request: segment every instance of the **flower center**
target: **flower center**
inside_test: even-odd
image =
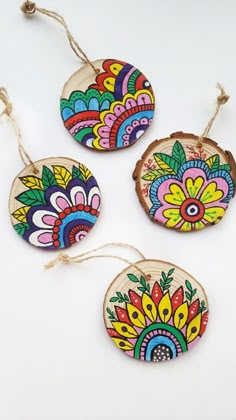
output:
[[[151,357],[151,360],[155,362],[163,361],[172,359],[172,354],[171,350],[167,345],[159,344],[153,349]]]
[[[200,221],[203,217],[205,212],[205,208],[203,204],[198,200],[193,198],[187,198],[182,204],[180,208],[180,213],[183,219],[189,222],[194,223]]]

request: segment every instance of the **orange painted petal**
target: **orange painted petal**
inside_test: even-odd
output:
[[[207,313],[206,311],[202,317],[201,326],[199,334],[201,337],[205,331],[208,321],[209,315],[208,310]]]
[[[189,313],[187,322],[189,323],[197,314],[199,309],[199,305],[200,305],[199,299],[195,300],[189,307]]]
[[[183,288],[181,285],[175,292],[172,297],[171,300],[172,307],[172,311],[175,312],[175,310],[183,303],[184,293]]]
[[[156,281],[153,286],[151,295],[152,299],[154,302],[157,307],[158,305],[160,300],[163,295],[162,289],[161,288],[158,282]]]

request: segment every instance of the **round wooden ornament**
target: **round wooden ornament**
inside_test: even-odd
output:
[[[207,226],[216,224],[222,219],[235,192],[236,176],[236,166],[235,161],[231,153],[220,148],[216,142],[204,136],[199,137],[192,134],[177,132],[167,138],[155,141],[150,145],[136,165],[133,175],[136,185],[136,190],[140,203],[152,221],[157,222],[169,228],[173,228],[180,231],[185,232],[203,229]],[[210,120],[211,126],[217,114]],[[209,124],[204,133],[210,130]]]
[[[27,0],[20,9],[28,16],[38,12],[52,18],[61,24],[65,29],[71,48],[85,65],[69,78],[63,89],[60,101],[61,114],[65,128],[80,144],[97,151],[109,151],[126,148],[134,144],[145,132],[153,121],[155,101],[151,84],[143,73],[131,64],[115,59],[102,59],[92,62],[72,36],[64,19],[58,13],[37,7],[35,3]]]
[[[129,356],[139,360],[159,362],[173,359],[190,350],[200,339],[204,333],[208,322],[208,304],[205,292],[201,285],[188,273],[173,264],[163,261],[145,259],[128,267],[117,276],[110,286],[106,294],[104,302],[104,321],[108,333],[117,347]]]
[[[86,166],[74,160],[64,157],[57,157],[44,159],[34,162],[38,172],[36,177],[31,165],[26,166],[15,179],[11,189],[9,205],[12,223],[15,230],[21,237],[31,244],[44,249],[60,249],[69,247],[83,239],[90,231],[96,222],[100,213],[100,193],[97,182],[92,174]]]
[[[113,281],[109,287],[104,298],[103,313],[105,328],[115,345],[127,355],[138,360],[158,362],[174,359],[191,349],[200,339],[205,332],[208,320],[208,303],[206,294],[202,286],[186,271],[171,263],[154,259],[146,259],[138,249],[131,245],[123,243],[109,243],[80,255],[70,256],[64,253],[59,254],[55,259],[46,264],[45,268],[50,269],[60,262],[80,264],[91,259],[102,258],[112,258],[121,260],[128,265]],[[129,248],[139,255],[142,259],[134,263],[118,255],[102,254],[97,254],[102,248],[115,247]]]
[[[99,70],[99,74],[95,75],[92,68],[88,64],[75,73],[66,84],[63,90],[61,100],[61,113],[65,126],[71,135],[80,143],[85,146],[101,151],[107,151],[124,148],[132,145],[141,137],[151,124],[154,112],[154,97],[150,82],[147,79],[140,71],[130,64],[114,59],[104,59],[93,62],[94,67]]]
[[[16,133],[20,156],[26,167],[19,173],[13,182],[9,200],[9,206],[11,221],[15,231],[27,242],[42,249],[61,249],[69,247],[84,238],[90,231],[96,222],[100,213],[100,191],[96,180],[91,172],[85,165],[67,157],[53,157],[36,161],[31,160],[22,143],[22,139],[20,130],[12,115],[12,106],[9,100],[7,92],[4,88],[0,88],[0,98],[5,105],[3,113],[7,116]]]

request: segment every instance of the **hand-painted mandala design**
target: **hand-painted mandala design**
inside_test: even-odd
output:
[[[12,217],[14,229],[20,236],[31,244],[46,249],[60,249],[68,247],[79,241],[85,237],[96,223],[100,210],[100,192],[96,181],[89,170],[83,165],[72,161],[71,171],[67,169],[68,161],[65,166],[59,165],[48,164],[49,158],[41,168],[41,177],[30,174],[18,177],[17,182],[23,184],[27,189],[14,197],[14,205],[17,205],[17,209],[12,212]],[[17,202],[23,204],[23,207],[18,207]]]
[[[102,71],[97,75],[95,83],[90,84],[85,92],[78,90],[74,90],[70,95],[69,99],[61,98],[61,113],[65,126],[73,137],[80,143],[88,147],[100,150],[112,150],[127,147],[135,143],[151,124],[154,112],[154,97],[150,83],[140,71],[131,65],[121,61],[115,60],[101,60]],[[78,73],[78,85],[79,83],[80,74]]]
[[[198,153],[190,148],[192,155],[187,159],[185,151],[187,149],[177,140],[173,145],[172,154],[158,153],[153,153],[153,159],[149,159],[145,166],[150,168],[142,177],[142,182],[146,182],[146,185],[141,192],[146,203],[150,200],[148,212],[152,219],[170,228],[174,228],[183,231],[199,230],[205,228],[206,226],[218,223],[223,217],[230,201],[234,195],[235,189],[234,182],[231,173],[231,166],[228,164],[221,164],[219,154],[212,155],[208,157],[202,150]]]
[[[172,288],[171,284],[175,282],[175,268],[171,268],[168,272],[161,271],[161,278],[153,283],[152,288],[147,280],[142,276],[137,276],[132,273],[127,274],[127,280],[130,284],[130,288],[127,293],[122,293],[118,290],[109,300],[110,304],[114,305],[114,311],[110,306],[106,307],[104,316],[108,333],[117,347],[124,351],[128,356],[141,360],[159,362],[174,359],[190,349],[197,343],[205,331],[208,320],[207,300],[193,299],[198,292],[197,288],[194,288],[191,282],[187,280],[179,288]],[[136,291],[133,290],[133,284],[136,284]]]

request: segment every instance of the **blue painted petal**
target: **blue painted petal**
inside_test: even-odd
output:
[[[75,101],[74,106],[75,113],[77,113],[82,112],[87,110],[87,106],[85,102],[83,100],[79,99]]]
[[[97,98],[91,98],[89,102],[89,104],[88,109],[91,110],[97,110],[98,112],[99,108],[99,103]]]
[[[223,202],[228,203],[232,198],[234,194],[235,189],[234,182],[229,172],[228,172],[224,170],[219,170],[212,172],[209,177],[209,179],[212,179],[218,177],[225,179],[228,184],[229,188],[229,190],[228,194],[224,200],[222,200]]]
[[[198,160],[190,160],[181,165],[178,171],[177,175],[179,180],[181,181],[185,171],[188,169],[192,168],[196,168],[203,169],[206,174],[207,179],[210,175],[210,170],[208,166],[205,162],[206,161]]]
[[[110,102],[108,100],[104,100],[100,108],[101,111],[106,110],[108,110],[110,107]]]
[[[65,121],[69,119],[70,117],[74,115],[74,111],[71,108],[67,107],[62,110],[62,115],[63,121]]]

